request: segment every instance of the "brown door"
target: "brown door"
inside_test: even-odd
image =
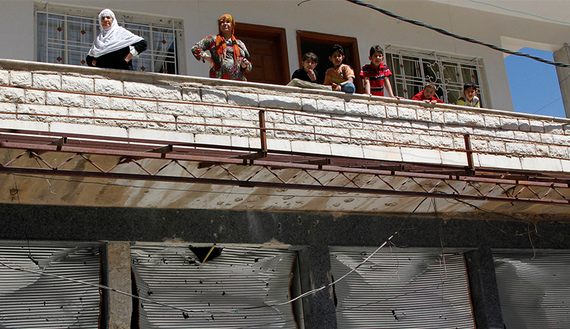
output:
[[[286,43],[285,29],[265,26],[242,23],[237,22],[236,27],[235,36],[244,42],[251,56],[252,70],[246,76],[248,81],[273,84],[280,84],[285,85],[290,81]]]

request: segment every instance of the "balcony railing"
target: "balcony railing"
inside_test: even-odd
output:
[[[447,105],[430,105],[418,102],[250,83],[153,74],[146,74],[13,61],[0,61],[0,105],[2,148],[12,151],[0,161],[0,172],[9,173],[105,179],[215,185],[258,189],[295,190],[305,193],[341,193],[508,203],[567,205],[570,201],[570,124],[569,120]]]

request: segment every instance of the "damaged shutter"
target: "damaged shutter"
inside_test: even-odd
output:
[[[475,328],[469,294],[468,281],[463,254],[441,254],[437,251],[404,251],[393,248],[387,251],[381,250],[367,262],[334,286],[338,328],[345,328],[463,328]],[[376,248],[353,248],[331,247],[331,271],[334,279],[340,278],[366,259]]]
[[[295,255],[293,250],[246,247],[216,247],[217,252],[209,255],[204,263],[205,254],[199,257],[186,246],[131,246],[131,254],[138,295],[187,310],[187,312],[142,301],[139,308],[141,329],[150,328],[239,328],[243,327],[262,328],[296,328],[290,304],[275,306],[275,304],[289,301],[290,274]]]
[[[6,329],[11,328],[17,329],[26,328],[98,328],[100,305],[100,293],[98,288],[53,277],[11,269],[0,265],[0,328]],[[100,284],[100,262],[98,245],[86,245],[70,247],[54,244],[50,245],[20,242],[0,242],[0,259],[7,265],[84,281],[94,284]]]
[[[493,254],[503,320],[507,328],[528,329],[570,328],[570,254],[562,253],[532,253],[519,254],[504,252],[494,252]]]

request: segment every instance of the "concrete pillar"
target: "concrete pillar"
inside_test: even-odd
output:
[[[324,246],[311,246],[299,252],[299,263],[301,275],[301,283],[302,291],[306,292],[330,283],[331,279],[330,271],[331,267],[330,262],[330,255],[328,247]],[[333,293],[331,288],[325,289],[303,298],[303,303],[304,323],[306,329],[337,329],[337,325]]]
[[[481,247],[477,250],[469,251],[465,255],[469,280],[473,310],[477,329],[503,329],[504,327],[495,271],[491,249],[488,247]]]
[[[570,68],[561,67],[557,67],[557,73],[562,97],[565,109],[566,117],[570,119]],[[569,46],[565,43],[564,47],[554,52],[553,55],[555,61],[570,64],[570,51]]]
[[[105,255],[106,265],[106,277],[103,283],[110,287],[124,292],[131,293],[132,288],[131,275],[130,242],[116,242],[108,242]],[[132,298],[128,296],[111,291],[109,291],[103,296],[106,296],[107,314],[107,328],[112,329],[131,329],[131,320],[133,308]]]

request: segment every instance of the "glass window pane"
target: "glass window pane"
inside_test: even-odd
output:
[[[479,91],[481,90],[480,85],[479,69],[481,66],[477,59],[455,58],[451,56],[438,54],[434,52],[425,52],[402,49],[396,49],[388,45],[386,57],[388,62],[392,69],[396,95],[410,98],[414,95],[422,90],[425,83],[430,82],[437,85],[437,94],[445,101],[451,103],[456,103],[458,97],[462,94],[464,82],[474,82],[477,86]]]
[[[37,60],[44,62],[80,65],[86,65],[85,58],[95,37],[99,31],[95,12],[92,17],[82,17],[52,13],[36,12],[37,22]],[[148,44],[148,49],[137,58],[133,59],[133,65],[135,70],[176,74],[178,70],[178,60],[177,33],[181,33],[181,30],[162,26],[158,27],[148,23],[124,23],[119,20],[119,24],[134,33],[144,38]]]

